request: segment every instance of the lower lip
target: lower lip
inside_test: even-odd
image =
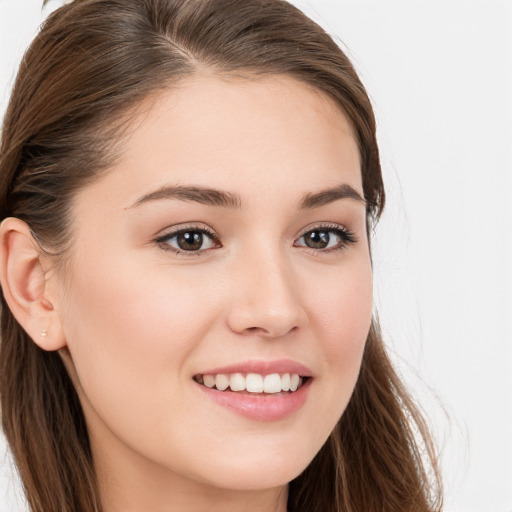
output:
[[[275,421],[286,418],[301,408],[305,402],[307,398],[312,379],[308,378],[300,388],[295,392],[283,394],[277,394],[253,395],[230,391],[220,391],[197,383],[200,389],[209,398],[218,404],[248,418],[259,421]]]

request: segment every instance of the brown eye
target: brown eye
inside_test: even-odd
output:
[[[163,244],[170,247],[168,248],[177,252],[199,253],[204,250],[212,248],[218,243],[214,234],[201,229],[182,229],[169,234],[164,235],[157,240],[158,244]]]
[[[311,248],[319,249],[323,249],[327,247],[329,243],[331,237],[327,231],[313,231],[306,233],[303,237],[307,246]]]
[[[192,251],[201,249],[203,244],[203,234],[199,232],[192,232],[188,231],[180,233],[176,236],[177,246],[182,250],[187,250]]]
[[[303,234],[296,243],[295,245],[321,251],[325,250],[326,251],[339,249],[343,249],[350,244],[356,242],[356,238],[353,233],[344,228],[338,227],[319,227],[319,228],[311,230]]]

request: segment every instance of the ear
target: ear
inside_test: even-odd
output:
[[[0,282],[5,300],[14,317],[36,344],[45,350],[51,351],[60,349],[66,345],[60,317],[56,294],[52,296],[52,288],[56,288],[56,277],[44,267],[44,263],[48,264],[49,260],[33,236],[27,224],[19,219],[10,217],[5,219],[0,225]]]

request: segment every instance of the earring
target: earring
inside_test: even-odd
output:
[[[43,329],[41,333],[42,338],[43,337],[46,337],[47,335],[47,330],[45,329]]]

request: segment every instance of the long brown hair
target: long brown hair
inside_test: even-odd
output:
[[[0,158],[0,220],[12,215],[26,221],[43,249],[63,262],[72,233],[69,216],[73,194],[111,166],[119,152],[117,145],[134,108],[150,94],[178,83],[204,69],[223,74],[288,75],[308,84],[335,100],[351,122],[359,144],[362,177],[369,229],[378,219],[384,206],[384,192],[375,133],[375,120],[368,96],[349,60],[326,32],[285,0],[76,0],[51,14],[25,55],[20,68],[4,122]],[[290,484],[288,506],[293,512],[431,512],[441,510],[440,481],[435,452],[425,423],[387,358],[377,323],[374,319],[366,343],[360,375],[348,407],[330,437],[306,470]],[[102,508],[98,493],[87,428],[78,397],[58,353],[42,351],[19,326],[2,297],[0,372],[2,424],[33,512],[100,512]]]

